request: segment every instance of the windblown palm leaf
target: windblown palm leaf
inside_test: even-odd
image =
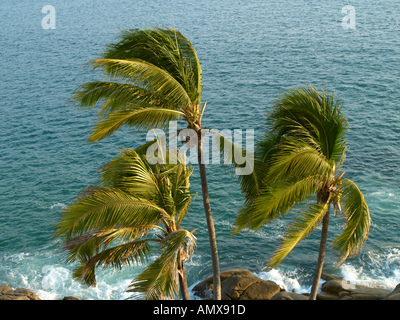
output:
[[[334,247],[340,254],[338,261],[337,266],[341,265],[345,261],[348,256],[351,257],[355,256],[361,249],[363,244],[366,240],[369,232],[371,221],[367,204],[363,195],[353,181],[344,178],[342,183],[343,195],[342,201],[344,209],[343,215],[346,217],[346,227],[342,234],[333,241]]]
[[[133,281],[127,291],[135,293],[132,297],[139,298],[144,295],[146,300],[157,300],[166,297],[171,297],[176,298],[176,288],[178,284],[179,264],[179,261],[186,261],[192,256],[196,243],[196,239],[191,232],[184,230],[177,230],[168,235],[162,240],[160,250],[162,250],[162,254],[142,272],[143,273]]]
[[[146,271],[138,277],[136,283],[146,280],[146,286],[140,285],[140,291],[146,298],[177,298],[180,290],[177,285],[178,273],[186,272],[183,266],[187,258],[193,254],[196,238],[188,231],[179,229],[179,224],[186,215],[193,195],[189,191],[189,180],[192,170],[182,163],[174,165],[151,165],[134,150],[124,149],[117,158],[102,167],[101,175],[103,186],[91,188],[85,192],[71,205],[64,210],[55,234],[65,240],[66,263],[78,263],[73,273],[74,277],[89,285],[96,285],[95,271],[100,267],[119,269],[126,265],[147,263],[150,255],[158,243],[161,256],[147,268],[151,270],[158,264],[161,275]],[[151,231],[158,231],[156,238]],[[169,274],[163,274],[167,269]]]
[[[201,69],[197,54],[190,42],[177,30],[157,28],[153,30],[126,30],[121,35],[121,41],[114,45],[109,45],[102,58],[91,61],[94,70],[101,69],[105,76],[111,81],[95,81],[81,85],[74,94],[74,98],[82,108],[94,108],[99,102],[103,105],[99,112],[101,120],[94,130],[90,140],[93,142],[104,138],[113,133],[123,125],[134,126],[138,129],[148,130],[152,128],[162,127],[170,121],[185,118],[192,126],[199,117],[202,85],[201,80]]]

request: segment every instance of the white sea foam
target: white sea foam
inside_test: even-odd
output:
[[[128,298],[131,295],[125,291],[130,283],[143,267],[140,266],[132,270],[127,268],[119,271],[99,269],[96,275],[97,279],[97,287],[88,287],[80,283],[72,278],[72,272],[73,266],[61,263],[59,253],[56,249],[46,248],[43,250],[32,253],[20,253],[5,255],[0,261],[0,274],[2,274],[2,281],[6,284],[14,288],[24,287],[33,291],[43,300],[57,300],[61,299],[65,296],[74,296],[80,299],[89,300],[120,300]]]
[[[352,283],[370,287],[380,287],[388,289],[394,289],[400,282],[400,248],[387,248],[379,251],[371,251],[364,254],[363,264],[357,266],[350,263],[346,263],[341,266],[340,270],[344,279]]]
[[[56,203],[50,206],[50,209],[59,208],[63,209],[66,208],[66,204],[60,203]]]
[[[42,300],[56,300],[61,299],[65,296],[73,296],[87,300],[120,300],[128,298],[130,294],[125,291],[135,276],[140,273],[144,266],[138,266],[134,268],[118,270],[99,270],[97,274],[97,286],[88,288],[72,278],[72,272],[73,266],[62,263],[57,248],[53,245],[34,252],[27,253],[23,252],[19,253],[4,255],[0,262],[0,272],[4,281],[14,288],[24,287],[34,291]],[[346,280],[356,284],[374,287],[382,287],[392,290],[400,281],[400,248],[388,248],[379,250],[366,252],[362,255],[361,262],[349,260],[337,272]],[[310,292],[310,274],[306,271],[295,267],[284,269],[278,268],[268,271],[253,272],[255,275],[265,280],[270,280],[275,282],[287,291],[299,293]],[[198,267],[198,262],[204,260],[200,257],[188,265],[193,273]],[[197,284],[194,283],[190,286],[190,290]],[[320,285],[325,281],[321,280]]]
[[[309,292],[310,288],[307,286],[302,285],[297,278],[295,277],[299,275],[297,270],[286,272],[280,271],[276,269],[271,270],[267,272],[254,273],[256,274],[253,274],[264,280],[269,280],[274,282],[280,286],[280,287],[286,291],[300,293]]]
[[[67,207],[67,205],[63,203],[58,202],[50,205],[51,204],[46,204],[36,201],[35,201],[37,208],[42,209],[51,209],[49,210],[58,209],[63,209]]]

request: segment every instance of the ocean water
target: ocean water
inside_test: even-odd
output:
[[[121,147],[134,148],[145,141],[145,133],[136,134],[131,130],[122,130],[107,140],[92,145],[87,142],[91,128],[96,123],[96,111],[78,111],[70,100],[71,94],[78,85],[96,78],[84,64],[99,54],[107,43],[115,41],[119,30],[155,26],[175,27],[191,40],[197,51],[203,67],[203,101],[208,101],[203,123],[207,128],[224,129],[255,129],[256,139],[262,134],[264,114],[284,89],[310,83],[336,93],[345,103],[344,112],[350,121],[349,150],[345,166],[346,176],[354,180],[365,195],[373,222],[367,242],[358,256],[335,269],[336,254],[329,249],[326,257],[325,270],[356,283],[393,289],[400,281],[400,160],[400,2],[393,0],[383,1],[355,0],[350,3],[339,1],[292,0],[284,1],[186,1],[180,0],[92,1],[17,1],[3,0],[0,7],[0,284],[30,288],[43,299],[57,299],[70,295],[83,299],[124,299],[129,296],[124,290],[145,265],[121,270],[99,270],[97,288],[88,288],[71,279],[72,266],[63,262],[60,241],[54,239],[53,233],[62,209],[71,203],[81,189],[99,182],[97,169],[117,155]],[[262,269],[278,246],[289,219],[275,222],[262,228],[257,232],[242,232],[233,238],[229,237],[238,208],[244,203],[239,184],[225,167],[210,164],[207,168],[211,202],[216,228],[221,269],[246,268],[262,278],[274,280],[290,291],[301,292],[309,290],[317,255],[320,229],[299,244],[277,268],[268,272]],[[192,190],[200,192],[192,204],[185,227],[197,230],[198,246],[192,261],[187,264],[189,287],[212,274],[211,261],[197,168],[191,179]],[[56,29],[43,29],[42,20],[46,15],[41,9],[49,3],[56,9]],[[344,29],[342,8],[349,3],[355,8],[355,29]],[[331,219],[329,241],[342,231],[343,222],[339,217]]]

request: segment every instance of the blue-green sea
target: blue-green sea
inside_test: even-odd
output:
[[[96,111],[79,111],[71,100],[71,94],[78,85],[96,78],[85,63],[99,56],[106,44],[116,41],[119,30],[155,26],[176,28],[191,40],[197,51],[203,67],[203,101],[208,101],[203,123],[208,129],[255,129],[256,139],[263,133],[264,115],[284,89],[304,84],[310,84],[336,93],[345,103],[343,111],[350,123],[348,138],[349,150],[345,164],[346,176],[356,182],[366,197],[373,222],[368,239],[359,255],[335,269],[337,254],[329,249],[324,270],[361,284],[393,289],[400,281],[400,2],[396,0],[376,1],[369,0],[337,1],[298,0],[274,1],[201,0],[197,1],[173,0],[98,1],[76,0],[22,1],[1,0],[0,8],[0,285],[29,288],[43,299],[58,299],[70,295],[83,299],[123,300],[130,295],[124,292],[130,282],[146,266],[142,265],[120,270],[99,270],[96,288],[87,288],[71,278],[72,266],[63,262],[62,243],[52,237],[62,209],[72,203],[81,189],[99,183],[98,168],[115,157],[121,148],[134,148],[145,142],[146,135],[125,128],[102,142],[89,144],[87,140],[97,119]],[[320,228],[300,243],[276,269],[267,272],[262,269],[278,246],[290,218],[267,225],[256,232],[242,232],[232,238],[230,234],[236,214],[243,202],[240,186],[227,168],[209,164],[207,168],[211,204],[215,222],[221,269],[246,268],[262,278],[274,280],[289,290],[300,292],[309,290],[317,256]],[[192,203],[185,227],[197,230],[198,246],[192,261],[187,264],[189,287],[212,274],[207,230],[202,203],[198,170],[196,166],[191,181],[191,190],[199,193]],[[55,8],[55,29],[43,29],[42,20],[47,15],[41,11],[46,4]],[[329,240],[333,240],[343,229],[343,219],[331,217]],[[341,11],[346,4],[354,7],[354,28],[345,28],[342,21],[348,13]]]

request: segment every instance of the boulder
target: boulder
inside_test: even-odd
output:
[[[66,296],[61,300],[81,300],[79,298],[71,296]]]
[[[309,300],[309,297],[305,296],[307,295],[300,294],[293,292],[280,291],[280,292],[274,295],[270,300]]]
[[[192,290],[194,294],[195,295],[203,299],[212,297],[213,295],[213,276],[211,276],[198,283]],[[243,269],[229,269],[231,270],[226,270],[221,272],[220,275],[221,283],[231,276],[234,275],[252,275],[252,274],[249,270]]]
[[[224,300],[269,300],[277,293],[281,291],[281,289],[275,282],[262,280],[262,279],[253,275],[249,270],[243,269],[233,269],[221,272],[221,298]],[[195,295],[203,299],[211,298],[213,294],[213,277],[211,276],[196,285],[192,290]]]
[[[364,286],[357,285],[344,280],[339,278],[329,280],[322,284],[321,288],[321,292],[317,296],[317,300],[382,300],[392,292],[390,290],[379,288],[372,288]]]
[[[344,296],[346,300],[383,300],[391,291],[386,289],[376,288],[372,288],[360,286],[356,286],[356,288],[354,289],[349,290],[349,295]],[[340,299],[344,300],[343,297]],[[349,297],[350,295],[351,299]]]
[[[0,296],[2,295],[6,295],[8,293],[13,291],[13,289],[9,286],[3,285],[5,286],[0,286]]]
[[[342,280],[342,277],[341,277],[334,275],[324,272],[322,272],[321,277],[321,279],[326,281],[335,280]]]
[[[321,289],[321,291],[324,291],[329,293],[338,294],[339,292],[344,290],[343,285],[343,281],[345,280],[340,280],[332,279],[334,280],[330,280],[322,284]]]
[[[41,300],[36,294],[29,290],[24,288],[18,288],[14,290],[11,287],[7,286],[0,286],[0,300]]]
[[[398,284],[394,290],[393,292],[392,292],[382,300],[400,300],[400,284]]]
[[[222,300],[269,300],[276,294],[282,290],[275,282],[263,280],[255,276],[251,275],[233,275],[222,282],[221,294]]]
[[[338,294],[324,291],[322,291],[317,294],[317,300],[325,300],[323,301],[330,300],[339,300],[339,298]]]

